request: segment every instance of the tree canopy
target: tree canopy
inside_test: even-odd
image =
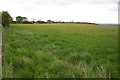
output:
[[[17,16],[16,18],[16,22],[21,24],[22,23],[26,22],[27,21],[29,20],[25,17]]]
[[[12,22],[12,17],[10,15],[7,11],[2,11],[2,24],[5,28],[6,26],[9,27],[11,22]]]

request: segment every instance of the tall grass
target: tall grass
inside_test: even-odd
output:
[[[5,38],[4,40],[5,48],[3,68],[3,77],[6,78],[117,78],[118,76],[117,68],[118,68],[117,60],[118,60],[118,34],[117,26],[111,26],[83,24],[46,24],[36,25],[28,24],[24,25],[20,24],[15,24],[13,25],[12,26],[8,28],[4,28]]]

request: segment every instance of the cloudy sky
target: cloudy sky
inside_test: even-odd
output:
[[[22,16],[26,17],[30,20],[36,19],[37,20],[42,20],[47,21],[49,19],[56,21],[76,21],[85,22],[102,23],[118,23],[118,4],[119,0],[1,0],[0,3],[0,11],[5,11],[7,10],[11,15],[14,19],[15,21],[15,17],[18,16]]]

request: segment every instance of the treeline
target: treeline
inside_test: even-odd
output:
[[[53,22],[46,21],[42,21],[38,20],[40,21],[22,21],[21,23],[14,21],[12,21],[12,24],[41,24],[54,23],[69,23],[82,24],[95,24],[98,25],[95,23],[83,22],[73,22],[69,21],[71,22],[58,21],[51,21]]]
[[[19,17],[16,17],[16,21],[12,21],[12,24],[41,24],[54,23],[70,23],[83,24],[94,24],[96,23],[83,22],[75,22],[71,21],[67,22],[63,21],[55,21],[51,20],[43,21],[39,20],[37,21],[27,21],[29,20],[25,17],[21,18],[22,20],[19,21],[17,18]]]
[[[37,20],[39,21],[32,20],[34,21],[28,21],[27,17],[17,16],[16,19],[16,21],[11,22],[14,24],[43,24],[47,23],[45,24],[50,23],[71,23],[84,24],[94,24],[96,23],[83,22],[75,22],[71,21],[67,22],[61,21],[57,21],[49,20],[45,21]]]
[[[32,21],[28,21],[28,18],[27,17],[17,16],[15,22],[9,13],[7,11],[2,11],[2,12],[0,12],[0,19],[2,20],[0,21],[4,27],[9,27],[12,22],[12,24],[47,24],[47,23],[75,23],[75,24],[95,24],[95,23],[89,23],[89,22],[73,22],[73,21],[65,22],[65,21],[53,21],[53,20],[47,20],[47,21],[38,20],[38,21],[32,20]],[[1,21],[2,21],[2,22]]]

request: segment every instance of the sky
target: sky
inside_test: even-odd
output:
[[[30,21],[34,19],[35,20],[41,20],[46,21],[50,19],[50,20],[59,21],[71,21],[78,22],[76,21],[83,22],[100,23],[110,23],[117,24],[118,22],[118,4],[119,0],[1,0],[0,3],[0,11],[8,11],[15,21],[16,16],[20,16],[27,17]]]

